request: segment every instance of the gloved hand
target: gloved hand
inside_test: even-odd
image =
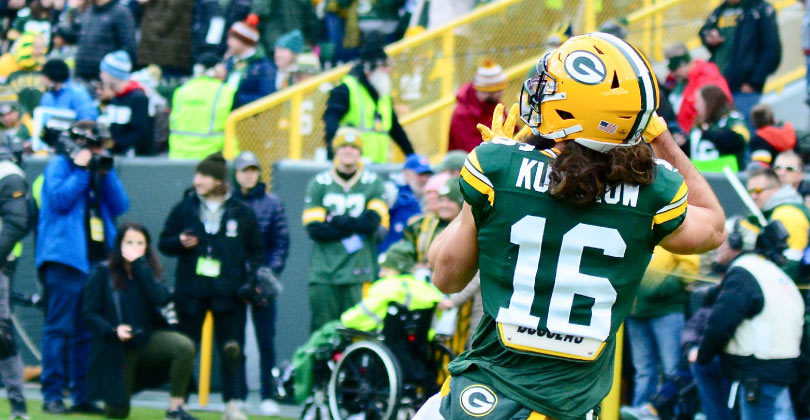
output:
[[[489,141],[497,137],[521,141],[531,135],[531,129],[526,125],[514,136],[514,129],[519,117],[519,106],[516,102],[511,107],[505,121],[503,120],[504,105],[499,103],[494,109],[491,128],[479,123],[476,127],[481,134],[483,142]]]
[[[652,142],[656,138],[662,134],[662,133],[668,129],[667,124],[663,117],[660,117],[655,111],[642,135],[643,139],[648,143]]]
[[[179,323],[177,313],[175,309],[175,305],[173,301],[169,301],[169,302],[160,308],[160,312],[164,319],[170,327],[175,328]]]

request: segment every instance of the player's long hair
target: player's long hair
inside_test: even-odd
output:
[[[617,147],[605,153],[598,152],[572,141],[567,141],[564,149],[551,165],[551,169],[549,191],[553,197],[583,206],[592,204],[605,195],[608,188],[624,183],[640,185],[647,185],[653,182],[655,174],[655,165],[652,150],[646,142],[630,147]],[[538,136],[533,136],[526,142],[544,150],[550,146],[548,140]]]

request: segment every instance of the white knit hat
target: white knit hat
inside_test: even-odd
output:
[[[479,67],[473,80],[473,85],[476,90],[483,92],[493,92],[503,90],[507,87],[507,80],[506,75],[501,66],[490,59],[485,59]]]

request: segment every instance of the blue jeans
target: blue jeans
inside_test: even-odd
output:
[[[677,372],[679,360],[680,338],[686,320],[682,313],[674,313],[654,318],[627,318],[626,322],[627,332],[630,343],[632,362],[635,370],[632,406],[640,406],[648,402],[657,391],[659,386],[659,376],[661,372],[666,377],[673,377]]]
[[[74,268],[59,263],[46,263],[43,268],[45,287],[47,299],[44,328],[41,342],[42,360],[41,380],[44,403],[63,399],[62,391],[67,382],[74,405],[88,402],[86,398],[86,381],[91,335],[85,325],[81,315],[80,298],[87,279],[88,275]]]
[[[753,133],[754,131],[750,118],[750,113],[754,106],[758,104],[761,98],[762,94],[758,92],[745,93],[738,91],[732,92],[734,104],[737,109],[744,117],[747,125],[750,132]]]
[[[703,413],[706,415],[707,419],[718,420],[733,420],[733,416],[728,406],[728,402],[730,390],[730,383],[723,375],[719,357],[715,357],[710,364],[704,365],[694,363],[690,363],[690,369],[696,384]]]
[[[794,411],[790,397],[789,390],[787,386],[768,383],[759,383],[759,398],[753,402],[746,401],[745,396],[746,391],[745,387],[745,383],[740,383],[739,392],[737,397],[740,405],[741,420],[795,420]]]
[[[345,63],[359,57],[359,48],[352,48],[348,49],[343,47],[345,19],[340,18],[337,14],[327,12],[324,19],[328,40],[334,47],[334,55],[332,64]]]

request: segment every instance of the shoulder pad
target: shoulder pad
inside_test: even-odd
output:
[[[667,161],[663,159],[656,158],[655,161],[656,165],[658,165],[660,171],[660,167],[662,167],[672,172],[678,173],[679,171],[675,168]]]

